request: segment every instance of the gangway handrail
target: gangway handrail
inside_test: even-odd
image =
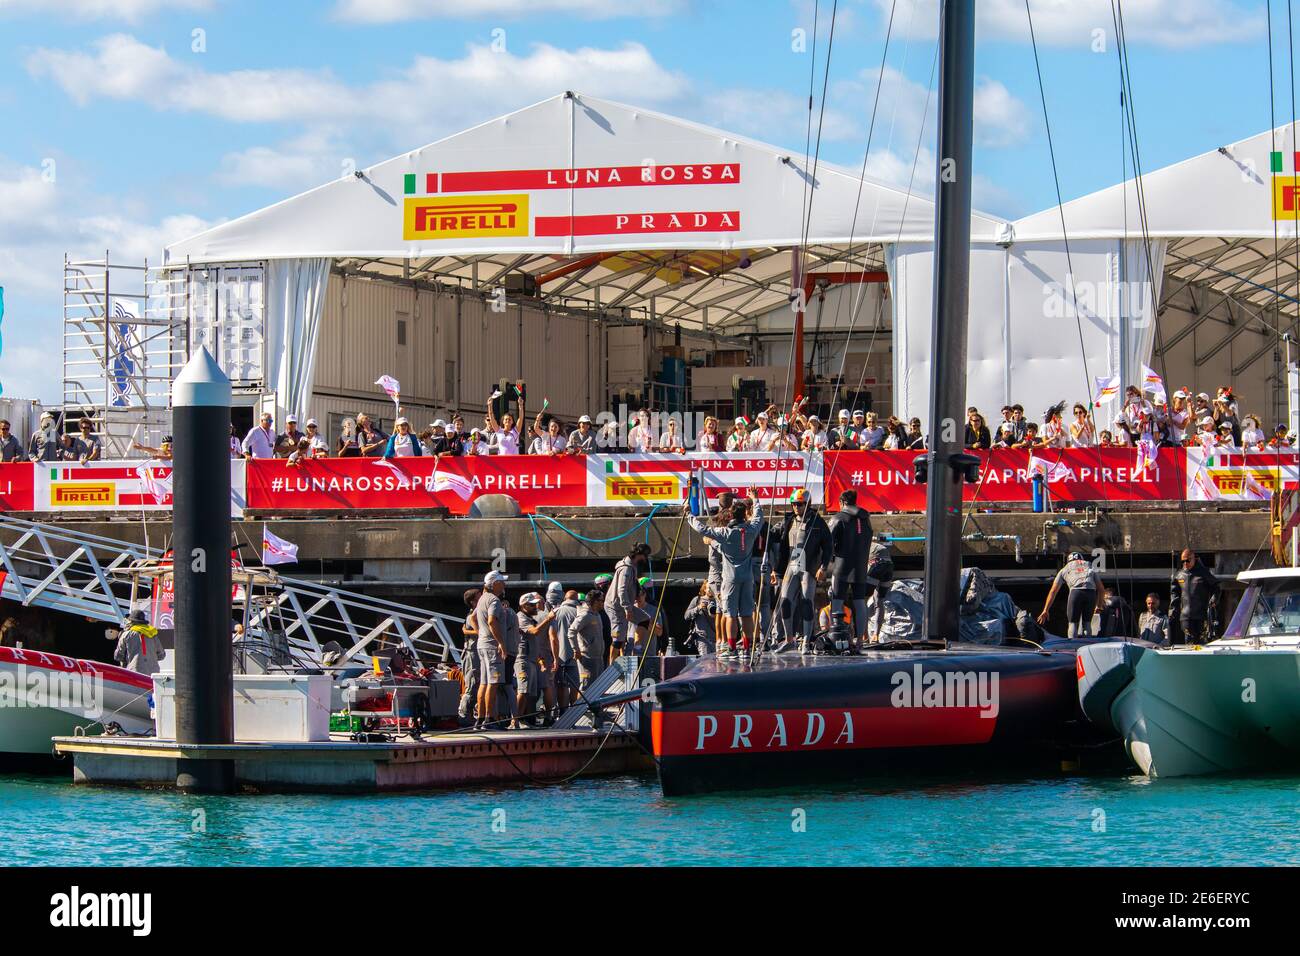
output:
[[[375,644],[404,643],[419,660],[441,657],[459,663],[462,655],[453,634],[459,634],[461,618],[269,571],[248,569],[248,575],[235,574],[236,583],[243,586],[244,627],[245,637],[269,640],[273,633],[282,633],[296,659],[320,666],[328,643],[335,640],[343,650],[342,662],[353,662]],[[166,572],[158,567],[166,553],[157,548],[60,526],[0,514],[0,563],[6,575],[0,593],[28,606],[36,605],[114,624],[125,623],[132,603],[113,589],[140,580]],[[293,619],[285,622],[286,609]]]

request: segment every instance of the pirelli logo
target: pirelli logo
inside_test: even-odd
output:
[[[116,486],[110,483],[63,483],[50,486],[50,505],[59,507],[112,506],[116,505]]]
[[[528,236],[530,232],[528,194],[498,194],[500,195],[408,197],[404,200],[404,236],[405,240],[492,237]]]
[[[607,500],[634,500],[641,501],[676,500],[681,497],[679,480],[674,476],[652,477],[627,477],[611,476],[606,478],[606,492]]]

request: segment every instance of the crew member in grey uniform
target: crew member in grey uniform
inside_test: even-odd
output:
[[[1058,572],[1051,586],[1042,611],[1037,619],[1039,625],[1046,626],[1049,614],[1058,592],[1063,585],[1068,589],[1067,607],[1068,633],[1069,638],[1092,636],[1091,622],[1094,612],[1100,613],[1104,605],[1099,575],[1082,551],[1076,550],[1071,552],[1066,563]]]
[[[614,657],[621,656],[622,648],[629,635],[629,613],[636,601],[638,586],[638,579],[642,574],[651,550],[649,545],[643,542],[635,545],[627,555],[616,564],[605,598],[605,609],[611,625],[611,641]]]
[[[464,592],[464,598],[468,611],[462,630],[463,638],[462,653],[460,665],[464,689],[458,708],[459,717],[463,719],[472,719],[480,716],[475,713],[480,683],[479,663],[477,651],[476,607],[479,597],[483,592],[481,588],[473,588]]]
[[[873,533],[868,513],[857,506],[857,496],[855,490],[847,489],[839,495],[840,509],[829,520],[832,555],[831,583],[829,589],[832,627],[829,637],[838,650],[843,650],[853,636],[860,643],[864,642],[867,630],[866,609],[866,597],[869,584],[867,569]],[[843,617],[844,601],[852,599],[855,636],[847,634]]]
[[[579,612],[578,593],[575,589],[560,593],[561,602],[554,606],[555,618],[552,625],[556,646],[556,687],[558,712],[561,713],[577,699],[577,690],[580,683],[576,649],[569,636],[569,630]],[[559,584],[553,582],[548,591],[548,606]]]
[[[506,684],[506,669],[508,621],[514,618],[503,598],[507,576],[494,570],[487,573],[484,579],[484,589],[477,602],[475,610],[475,623],[477,634],[477,654],[480,665],[480,679],[478,716],[474,728],[480,731],[496,719],[501,688]]]
[[[722,556],[717,543],[705,538],[708,561],[708,573],[707,580],[713,595],[713,605],[715,609],[713,634],[715,638],[725,632],[725,616],[721,603],[717,600],[722,590]],[[730,513],[734,500],[734,494],[728,490],[719,494],[712,520],[715,525],[725,525],[730,519]]]
[[[539,698],[551,698],[545,703],[552,709],[554,705],[554,685],[548,686],[553,660],[550,644],[550,634],[553,612],[542,612],[543,597],[537,592],[529,592],[520,598],[517,620],[520,633],[520,642],[515,664],[517,693],[516,710],[516,722],[524,721],[535,725]],[[546,722],[548,726],[550,712],[548,708]]]
[[[763,521],[761,507],[752,490],[748,500],[753,512],[748,518],[745,502],[734,502],[729,523],[722,527],[710,526],[697,516],[687,514],[687,520],[693,530],[704,538],[717,543],[723,560],[722,588],[720,598],[724,615],[724,636],[728,645],[726,653],[735,655],[738,630],[742,648],[748,649],[754,625],[755,598],[754,585],[753,552]]]
[[[777,634],[781,642],[776,651],[785,650],[797,637],[801,653],[806,653],[815,615],[814,602],[817,584],[824,579],[831,566],[832,552],[829,527],[811,502],[811,497],[806,489],[796,489],[790,496],[791,511],[780,529],[782,559],[784,564],[778,595]]]
[[[581,692],[585,693],[592,683],[605,669],[605,653],[602,622],[604,598],[603,592],[593,588],[580,603],[577,614],[569,628],[569,642],[575,653],[579,674]]]
[[[1158,644],[1169,644],[1169,617],[1161,611],[1160,598],[1156,593],[1152,592],[1147,595],[1145,599],[1146,609],[1139,617],[1138,626],[1138,638]]]

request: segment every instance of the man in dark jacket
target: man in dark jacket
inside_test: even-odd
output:
[[[1215,577],[1196,556],[1195,552],[1189,548],[1182,551],[1181,558],[1182,567],[1173,577],[1171,585],[1170,619],[1177,617],[1180,623],[1183,643],[1203,643],[1211,637],[1208,623],[1212,618],[1220,591],[1220,585]]]
[[[873,533],[868,513],[857,506],[856,492],[849,488],[839,495],[840,510],[829,520],[832,554],[830,594],[834,639],[837,645],[850,637],[842,633],[844,601],[852,599],[854,627],[859,643],[865,639],[867,629],[866,598],[869,583],[867,569]]]
[[[814,602],[816,587],[830,570],[832,559],[831,535],[828,525],[811,502],[811,497],[806,489],[797,489],[790,497],[791,511],[787,513],[772,542],[772,579],[774,586],[779,576],[778,607],[778,633],[782,642],[776,650],[786,649],[797,637],[801,652],[806,651],[815,613]]]

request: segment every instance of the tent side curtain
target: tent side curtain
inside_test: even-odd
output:
[[[1098,240],[1052,241],[1015,243],[1007,248],[993,243],[972,243],[969,301],[967,404],[980,408],[993,427],[1003,404],[1021,403],[1031,420],[1041,420],[1046,409],[1060,400],[1087,403],[1092,396],[1094,378],[1124,370],[1126,383],[1141,382],[1141,365],[1151,363],[1155,317],[1167,243],[1151,241],[1149,268],[1145,241]],[[933,259],[931,243],[899,243],[886,251],[894,312],[895,413],[903,417],[918,416],[930,428],[928,405],[932,355]]]
[[[273,385],[281,408],[305,421],[331,263],[329,257],[270,260],[266,267],[266,304],[267,353],[272,367],[268,382]]]

